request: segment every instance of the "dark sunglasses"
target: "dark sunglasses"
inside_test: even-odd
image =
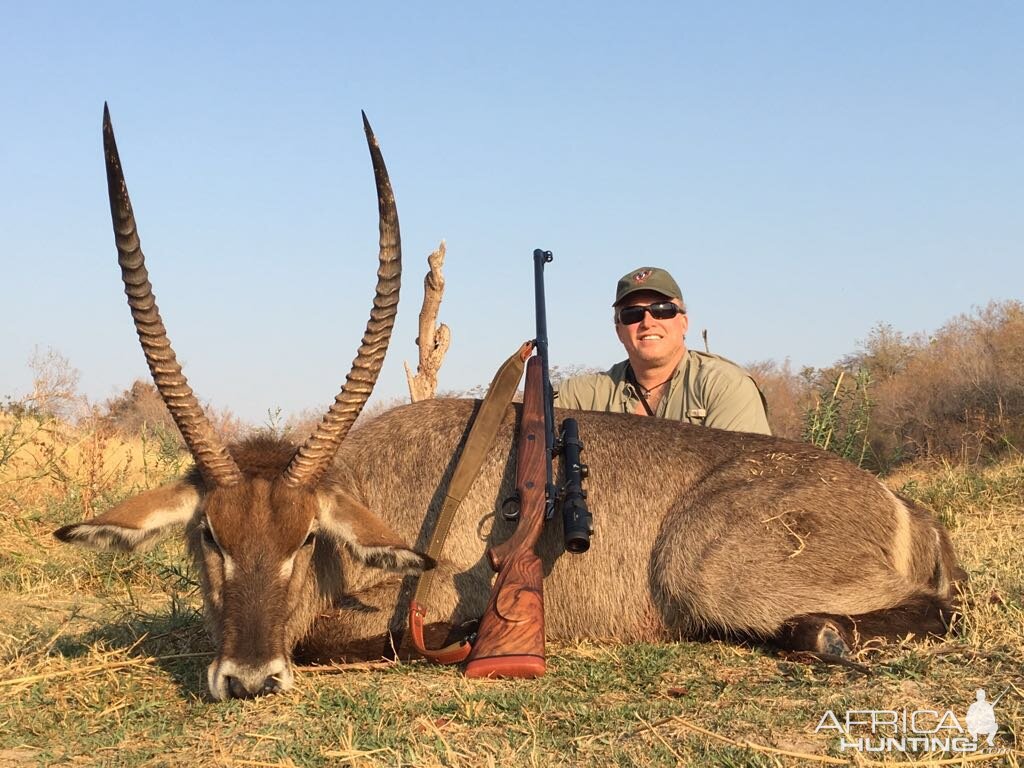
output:
[[[618,310],[617,315],[618,322],[623,325],[633,325],[641,322],[648,311],[655,320],[666,320],[671,319],[684,312],[682,308],[672,302],[660,302],[644,306],[640,305],[625,307]]]

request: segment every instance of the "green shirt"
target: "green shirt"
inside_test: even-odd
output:
[[[739,366],[719,356],[688,349],[658,406],[656,416],[727,430],[771,434],[763,398],[754,380]],[[641,405],[638,393],[626,379],[627,361],[622,361],[603,373],[572,377],[560,383],[555,394],[555,407],[612,412],[635,413]]]

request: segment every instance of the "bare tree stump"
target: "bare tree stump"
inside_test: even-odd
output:
[[[404,363],[410,395],[412,402],[433,398],[436,392],[438,372],[450,344],[450,328],[442,323],[437,325],[437,317],[442,299],[444,287],[444,280],[441,270],[444,261],[446,246],[443,240],[437,249],[428,256],[429,270],[424,279],[424,297],[419,319],[418,337],[416,341],[419,351],[419,361],[414,375],[408,363]]]

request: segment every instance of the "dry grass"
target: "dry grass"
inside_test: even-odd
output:
[[[1018,742],[1024,710],[1024,464],[1020,459],[982,470],[940,465],[905,469],[890,484],[932,505],[947,520],[970,578],[968,607],[958,637],[874,648],[862,658],[871,673],[807,663],[764,649],[714,643],[621,646],[577,645],[552,647],[548,676],[528,683],[467,681],[456,670],[420,664],[358,666],[299,671],[295,690],[280,696],[215,704],[205,698],[204,670],[211,650],[199,621],[193,576],[184,564],[180,542],[170,541],[141,556],[98,554],[56,544],[49,531],[179,470],[159,446],[43,426],[17,457],[0,468],[0,766],[45,765],[163,766],[492,765],[719,765],[746,766],[877,764],[839,752],[836,737],[814,731],[825,709],[952,709],[962,716],[979,686],[994,694],[1010,688],[997,707],[1000,753],[979,755],[986,765],[1019,765],[1024,757]],[[925,765],[939,765],[950,753],[919,755]]]

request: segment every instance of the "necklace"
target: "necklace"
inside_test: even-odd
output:
[[[658,389],[673,379],[674,374],[664,381],[651,388],[645,388],[639,384],[631,365],[627,365],[626,376],[628,382],[633,386],[639,397],[641,403],[648,416],[654,416],[655,412],[647,398],[650,397],[654,390]]]
[[[657,384],[650,388],[645,388],[638,383],[636,385],[640,392],[644,397],[650,397],[653,392],[657,389],[663,386],[669,382],[672,377]]]

